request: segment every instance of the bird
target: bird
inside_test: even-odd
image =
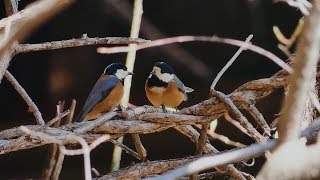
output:
[[[162,62],[156,62],[153,67],[153,68],[148,77],[145,84],[145,88],[146,96],[153,106],[162,108],[163,112],[167,113],[166,107],[177,108],[183,101],[187,101],[187,93],[193,92],[193,89],[185,86],[179,79],[176,75],[172,67],[167,64],[168,63]]]
[[[103,115],[103,114],[112,110],[116,107],[119,106],[124,93],[123,87],[124,79],[129,75],[133,75],[134,73],[128,71],[126,66],[120,63],[112,63],[105,68],[102,74],[94,86],[87,98],[83,107],[78,116],[76,120],[77,122],[90,120],[95,119]]]

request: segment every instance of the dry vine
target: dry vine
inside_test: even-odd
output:
[[[172,127],[187,137],[196,144],[196,156],[179,159],[145,162],[113,172],[102,177],[100,179],[120,178],[119,179],[153,176],[169,172],[154,179],[175,178],[192,174],[196,177],[198,172],[204,169],[214,168],[235,179],[252,179],[252,175],[240,171],[231,164],[243,160],[263,155],[265,151],[272,149],[276,143],[269,140],[271,131],[263,116],[256,107],[255,104],[278,89],[288,87],[288,74],[292,72],[292,68],[275,55],[257,46],[241,41],[217,37],[193,36],[182,36],[152,41],[136,38],[88,38],[86,35],[79,39],[50,42],[39,44],[18,44],[17,41],[21,41],[35,28],[59,11],[71,4],[71,0],[42,0],[19,12],[12,12],[7,14],[14,14],[0,21],[0,34],[2,38],[0,45],[0,80],[3,75],[11,82],[27,103],[34,114],[38,125],[26,125],[0,131],[0,154],[52,144],[57,145],[51,150],[60,151],[49,159],[57,163],[49,163],[51,173],[46,174],[46,177],[58,178],[62,165],[64,155],[75,155],[84,154],[85,179],[92,179],[90,159],[90,151],[103,142],[110,141],[121,148],[129,154],[141,160],[145,160],[145,151],[137,134],[145,134],[159,132]],[[71,122],[74,111],[75,103],[70,107],[71,111],[63,112],[63,104],[57,107],[57,116],[45,124],[37,107],[18,82],[7,70],[12,57],[16,54],[29,52],[99,44],[141,44],[134,46],[137,50],[149,47],[153,47],[171,43],[189,41],[203,41],[223,43],[240,46],[238,53],[234,56],[233,61],[242,50],[251,50],[267,57],[280,65],[283,69],[269,78],[254,80],[243,84],[230,94],[226,95],[221,92],[214,90],[214,82],[209,99],[192,106],[183,109],[176,113],[164,113],[159,109],[149,106],[142,106],[122,111],[116,111],[110,112],[95,120],[77,123]],[[236,125],[257,143],[241,149],[235,149],[228,152],[220,152],[207,140],[208,126],[212,121],[227,114],[232,114],[240,124]],[[126,134],[132,134],[136,144],[136,152],[120,142],[114,141]],[[314,138],[320,128],[319,119],[300,134],[309,138]],[[101,48],[97,51],[110,53],[131,51],[129,47],[116,47],[109,49]],[[258,131],[247,119],[239,109],[247,111],[256,121],[263,134]],[[6,1],[9,10],[15,9],[17,4],[10,4],[16,1]],[[297,118],[295,119],[293,133],[298,138]],[[318,144],[306,151],[313,153],[320,148]],[[286,131],[280,130],[284,135],[280,142],[288,141]],[[202,128],[200,133],[191,126],[200,124]],[[68,149],[71,145],[81,145],[81,149]],[[68,115],[68,119],[60,126],[54,124],[60,124],[63,117]],[[304,98],[310,96],[309,92],[304,91]],[[318,104],[318,100],[314,97],[313,102]],[[289,124],[286,119],[283,126]],[[182,167],[172,172],[168,171]],[[301,11],[306,10],[299,6]],[[298,54],[298,58],[304,57]],[[315,50],[319,49],[317,44]],[[309,74],[309,79],[313,76]]]

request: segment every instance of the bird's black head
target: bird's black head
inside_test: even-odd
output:
[[[154,67],[159,67],[161,71],[162,74],[166,73],[171,74],[175,74],[175,73],[171,66],[170,66],[164,62],[156,62],[154,65]]]
[[[104,73],[104,74],[111,75],[115,75],[117,72],[117,70],[121,69],[125,71],[127,71],[127,67],[120,63],[113,63],[109,65],[105,68]]]

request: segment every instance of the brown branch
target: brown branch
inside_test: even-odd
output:
[[[57,162],[57,158],[58,159],[63,161],[64,157],[62,153],[60,152],[58,148],[58,144],[50,144],[48,150],[48,156],[46,166],[42,174],[42,178],[45,179],[51,179],[51,176],[54,180],[54,177],[58,178],[59,173],[61,168],[56,166],[62,165],[62,162]],[[57,104],[56,113],[56,118],[54,118],[47,123],[46,124],[44,127],[45,129],[50,126],[53,125],[53,127],[59,127],[54,125],[56,125],[56,122],[60,121],[62,117],[61,111],[63,111],[63,108],[58,105]]]
[[[147,113],[143,114],[133,117],[133,119],[143,120],[145,121],[161,123],[166,123],[173,124],[171,123],[183,125],[198,124],[207,123],[212,121],[218,117],[222,115],[218,113],[217,113],[211,116],[198,116],[192,115],[178,114],[160,113],[157,112],[153,113]]]
[[[276,146],[276,140],[270,140],[262,144],[254,144],[249,146],[245,148],[233,150],[228,151],[217,154],[217,152],[206,156],[206,155],[182,167],[172,171],[151,179],[174,179],[186,175],[201,171],[206,169],[237,162],[247,159],[254,158],[258,156],[263,155],[265,151],[270,150]],[[304,137],[308,139],[308,140],[314,137],[314,135],[319,133],[320,125],[320,119],[318,119],[310,125],[304,130],[300,133],[300,137]],[[315,157],[316,151],[318,155],[318,152],[320,147],[319,144],[317,150],[312,150]],[[294,149],[294,147],[290,147],[285,149],[285,153],[288,153],[288,149]],[[281,159],[279,163],[283,162],[287,162],[288,160]],[[313,157],[316,162],[319,163],[318,159]],[[266,176],[270,178],[268,179],[272,179],[275,177]],[[298,156],[295,152],[293,156]],[[302,155],[300,159],[305,159]],[[301,163],[302,166],[306,163]],[[311,174],[308,172],[308,177]],[[305,176],[300,176],[300,179]],[[293,161],[297,163],[297,160]],[[319,169],[317,165],[316,167]],[[288,168],[288,166],[285,167]],[[311,157],[313,156],[308,156]],[[281,176],[276,176],[279,177]]]
[[[318,0],[313,2],[312,8],[310,16],[306,17],[305,24],[300,38],[298,42],[296,54],[293,66],[294,72],[289,78],[289,86],[288,95],[286,96],[279,120],[279,142],[277,148],[274,153],[258,174],[258,177],[262,179],[270,179],[281,176],[282,179],[301,179],[308,174],[316,175],[316,177],[309,176],[305,179],[319,178],[319,163],[313,160],[318,158],[315,150],[319,150],[320,145],[308,148],[298,140],[302,122],[305,111],[309,112],[308,102],[309,94],[314,90],[314,86],[313,82],[316,76],[317,65],[319,57],[320,41],[320,24],[319,20],[320,16],[320,1]],[[293,159],[296,162],[301,162],[301,166],[290,166]],[[283,158],[290,159],[290,161],[283,161]],[[287,149],[292,150],[288,153]],[[278,162],[284,162],[281,164]]]
[[[112,118],[118,114],[115,112],[109,112],[104,115],[100,117],[95,120],[91,121],[91,123],[89,124],[84,125],[86,126],[82,126],[74,130],[74,132],[79,134],[84,133],[91,130],[92,129],[101,125]]]
[[[147,157],[147,152],[142,143],[139,135],[137,134],[133,134],[131,135],[132,137],[133,143],[139,155],[141,161],[145,161],[147,160],[146,155]]]
[[[271,135],[270,131],[272,130],[270,128],[263,116],[256,107],[255,105],[250,105],[249,103],[247,107],[244,107],[244,109],[246,109],[256,121],[260,127],[261,127],[264,132],[264,135],[268,137],[272,136]]]
[[[273,76],[269,78],[260,79],[251,81],[244,84],[240,86],[234,91],[227,96],[235,103],[236,106],[240,108],[243,106],[247,105],[246,101],[254,104],[261,99],[267,96],[273,92],[277,89],[287,86],[287,75],[281,70]],[[183,109],[179,112],[183,114],[204,115],[212,115],[218,113],[223,114],[226,108],[223,102],[219,102],[217,98],[211,98],[195,105]]]
[[[6,11],[8,16],[12,15],[13,14],[18,12],[18,0],[4,0]]]
[[[119,179],[137,179],[142,177],[154,175],[161,174],[170,170],[172,170],[178,167],[194,160],[196,158],[194,157],[187,157],[189,158],[177,159],[168,160],[152,161],[144,162],[131,166],[125,168],[114,172],[112,172],[99,178],[98,179],[98,180]]]
[[[232,101],[232,100],[222,93],[217,91],[211,91],[211,94],[215,96],[226,105],[229,110],[234,114],[239,121],[242,126],[246,128],[248,132],[255,141],[260,143],[265,141],[266,140],[252,125],[245,117],[240,111],[234,104]]]
[[[191,126],[176,126],[175,129],[186,136],[193,142],[196,144],[198,143],[199,136],[200,136],[198,132]],[[216,169],[224,171],[230,176],[234,178],[235,179],[245,179],[241,173],[231,164],[230,164],[226,166],[222,166]],[[203,147],[203,151],[206,153],[219,153],[219,151],[209,143],[206,143]]]
[[[0,80],[1,80],[10,62],[11,58],[7,58],[12,55],[14,47],[17,41],[21,41],[38,26],[46,21],[51,17],[66,7],[71,4],[72,0],[41,0],[43,1],[38,1],[29,6],[24,10],[17,13],[7,18],[0,20],[0,24],[6,25],[8,22],[12,22],[10,32],[6,38],[1,42],[0,47]],[[0,30],[1,33],[1,27]]]
[[[133,150],[127,146],[122,143],[117,141],[118,140],[112,140],[109,142],[111,142],[115,145],[119,147],[127,153],[131,155],[139,160],[141,160],[141,158],[138,153]]]
[[[235,120],[230,116],[228,112],[225,112],[224,115],[225,120],[230,123],[237,128],[243,133],[250,137],[252,136],[248,133],[247,129],[244,128],[239,122]]]
[[[320,1],[314,1],[312,10],[311,15],[306,18],[305,23],[304,29],[302,31],[301,37],[298,42],[298,47],[293,65],[294,73],[290,76],[289,81],[290,88],[286,97],[284,105],[281,112],[281,116],[279,118],[279,138],[281,143],[297,139],[301,125],[301,119],[303,116],[303,112],[306,106],[307,99],[312,88],[311,83],[315,76],[319,56],[320,42],[320,25],[319,21],[320,15]]]
[[[174,43],[179,43],[196,41],[205,42],[212,42],[228,44],[241,47],[243,46],[247,49],[257,53],[268,58],[277,64],[288,72],[292,72],[292,70],[290,66],[289,66],[279,58],[275,55],[268,51],[260,47],[237,40],[225,38],[214,36],[179,36],[175,37],[167,38],[162,39],[154,40],[150,42],[139,45],[137,45],[137,50],[154,47],[161,46]],[[128,47],[112,47],[110,48],[102,47],[97,49],[98,52],[101,53],[111,54],[114,53],[126,52],[130,51]]]
[[[72,122],[74,115],[76,105],[76,101],[77,100],[73,99],[72,100],[69,110],[70,108],[70,112],[67,116],[65,120],[62,124],[64,125],[66,124],[70,124]]]
[[[239,142],[238,142],[231,140],[226,136],[219,134],[218,134],[214,132],[208,132],[209,138],[212,138],[214,140],[218,140],[226,144],[227,145],[229,145],[237,147],[242,148],[246,147],[246,145]]]
[[[52,50],[65,48],[76,47],[92,45],[113,44],[139,44],[151,41],[139,38],[116,37],[109,37],[99,38],[97,37],[93,38],[89,38],[86,33],[80,38],[72,39],[68,40],[54,41],[36,44],[19,44],[15,49],[15,53],[25,53],[33,51],[37,51]]]
[[[202,155],[204,145],[205,145],[206,142],[207,144],[207,135],[208,131],[209,123],[204,123],[206,124],[202,124],[201,132],[199,137],[196,150],[195,155]]]
[[[57,151],[55,159],[55,164],[51,174],[51,179],[54,180],[58,180],[59,178],[59,177],[62,167],[64,160],[64,155],[61,151],[59,147],[57,147]],[[58,145],[56,146],[60,146],[62,145]]]
[[[29,106],[29,110],[33,113],[36,119],[37,123],[37,124],[42,125],[46,124],[45,123],[40,112],[38,108],[27,93],[24,89],[14,77],[7,69],[5,72],[5,76],[9,82],[13,85],[14,89],[18,92],[28,105]]]

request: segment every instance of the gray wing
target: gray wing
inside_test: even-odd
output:
[[[184,84],[179,80],[177,76],[175,76],[173,80],[174,80],[174,81],[177,85],[180,91],[183,91],[181,92],[186,93],[186,90]]]
[[[76,120],[78,122],[82,121],[83,119],[86,115],[95,105],[106,97],[113,89],[117,84],[119,81],[120,80],[116,77],[110,77],[97,82],[91,91],[87,99],[86,100],[85,104],[83,107]]]
[[[188,98],[186,93],[189,93],[195,91],[191,88],[187,87],[179,80],[177,76],[175,76],[173,80],[174,80],[174,81],[177,85],[179,89],[179,90],[183,92],[185,96],[184,101],[187,101],[187,97]]]

